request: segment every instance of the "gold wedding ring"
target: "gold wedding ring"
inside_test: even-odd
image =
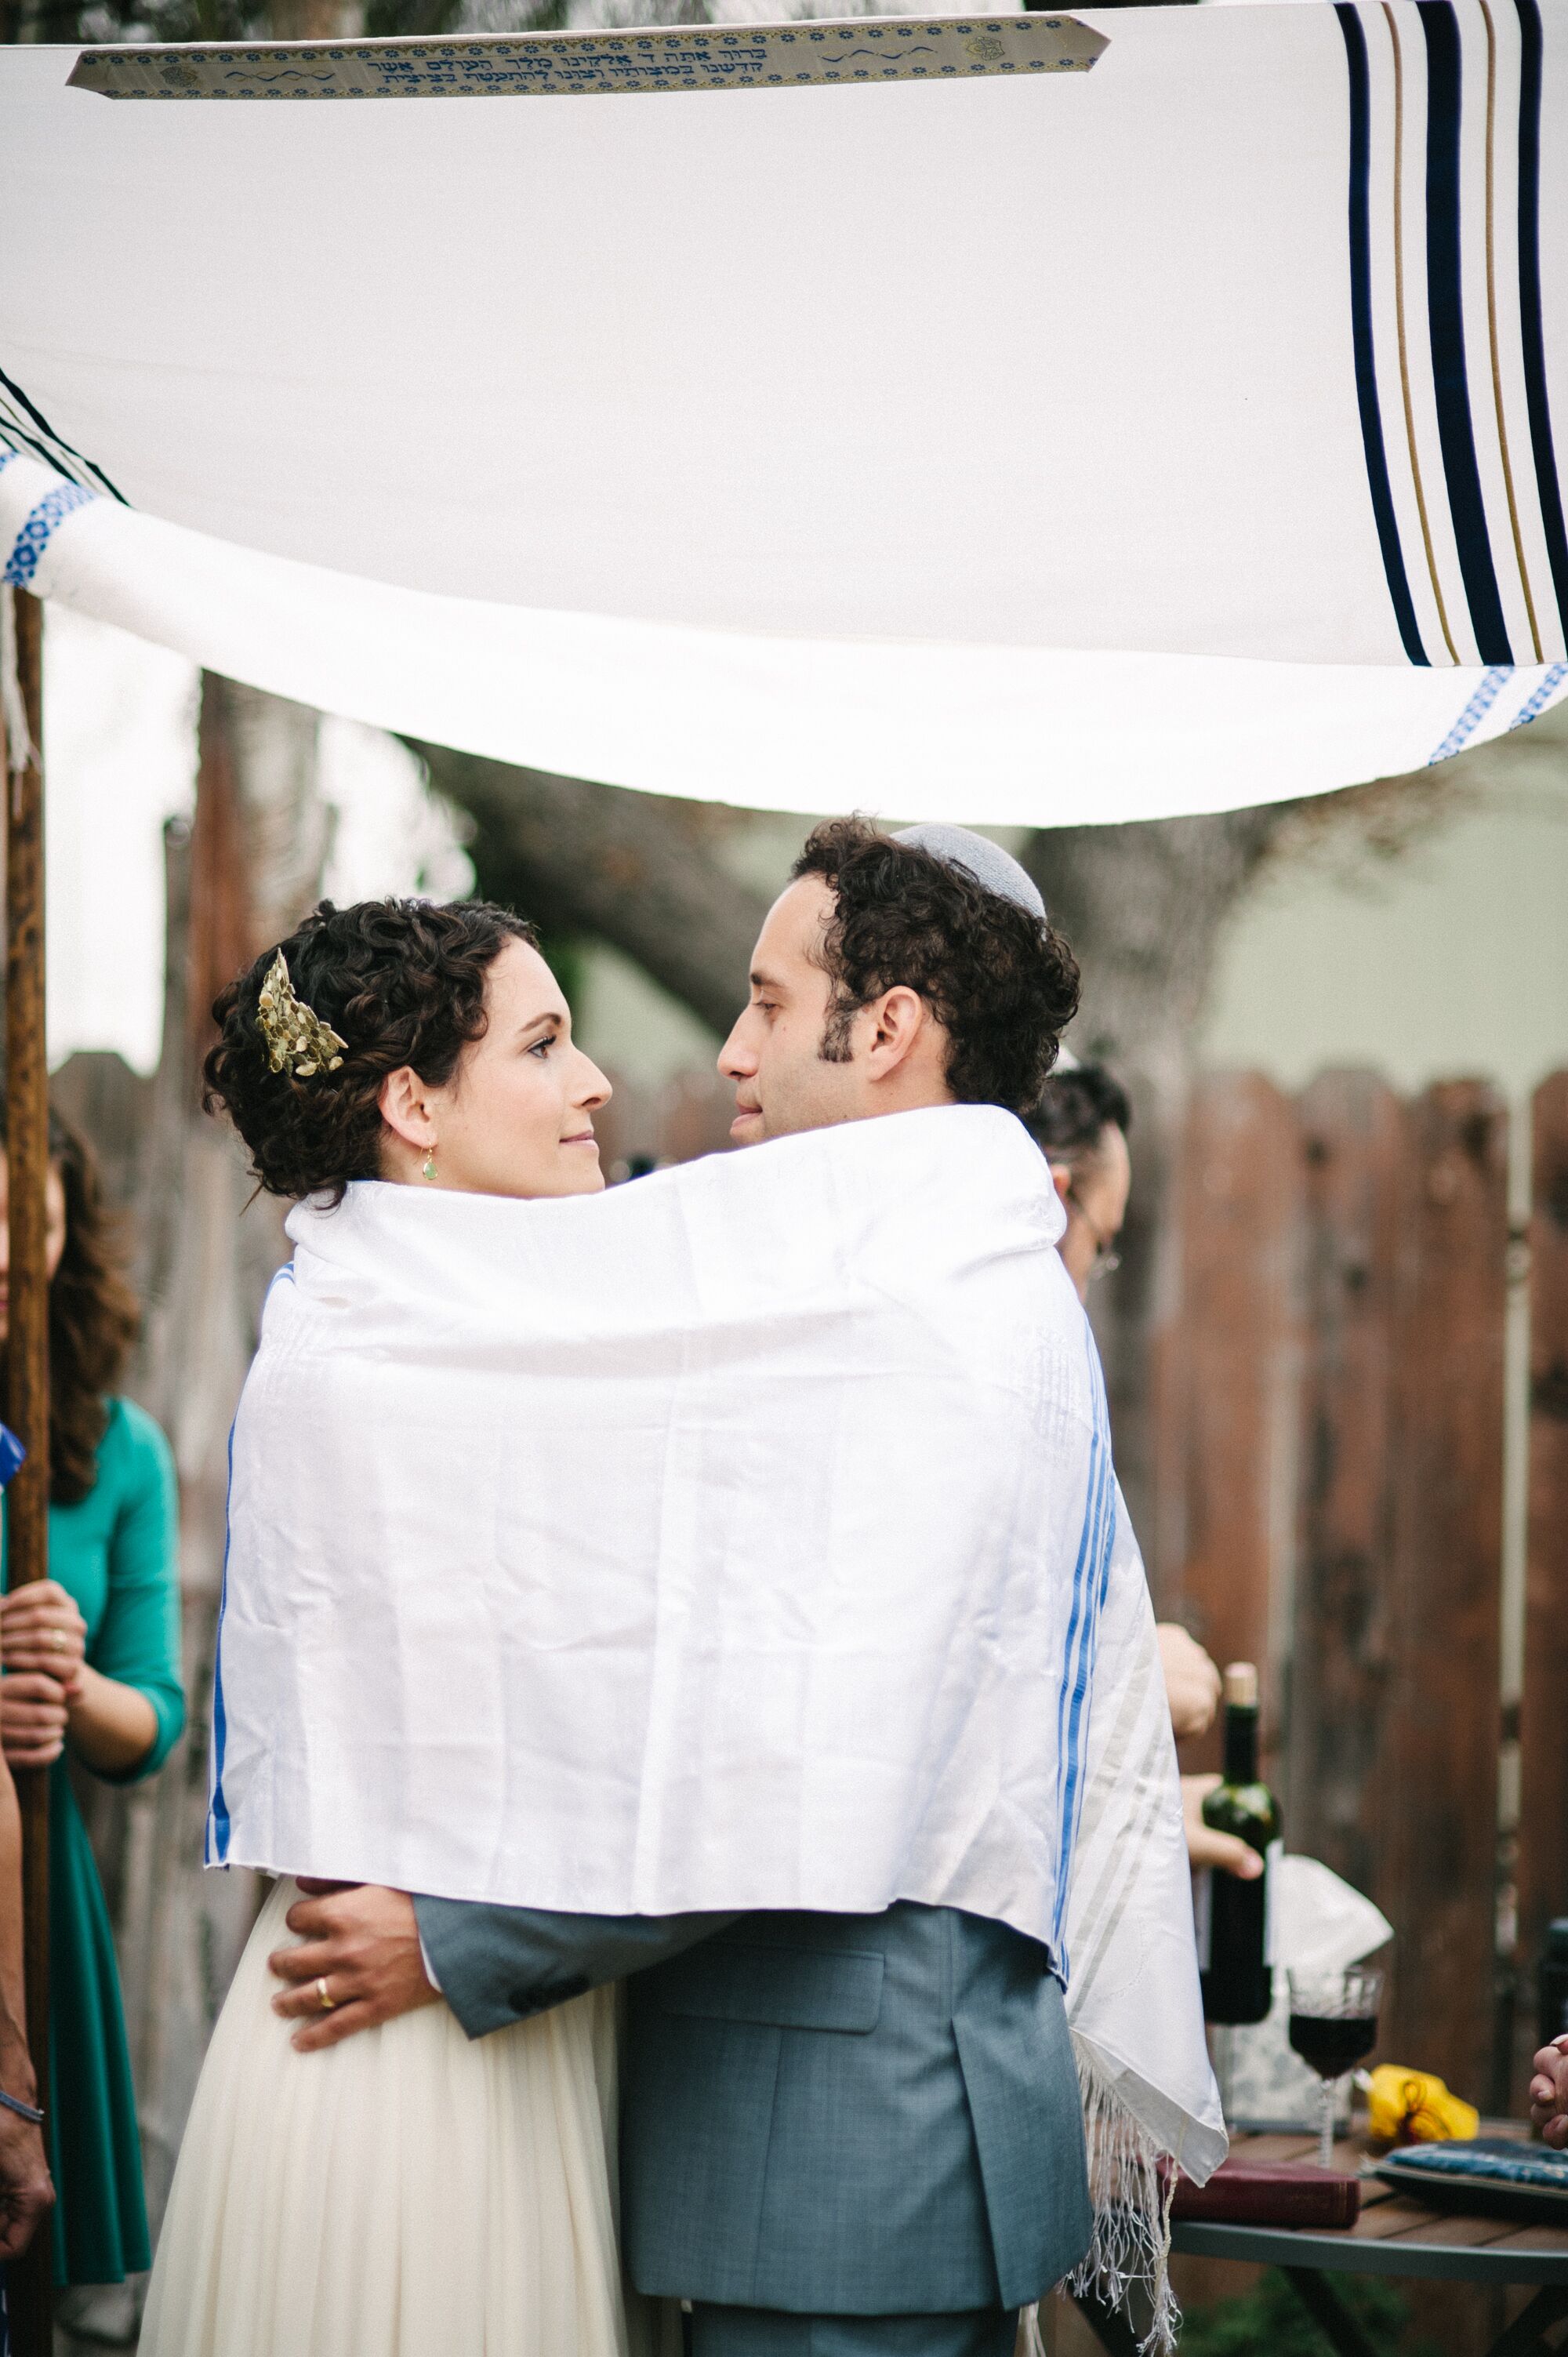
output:
[[[337,2002],[329,1994],[326,1976],[318,1976],[316,1982],[316,1987],[320,2009],[327,2012],[335,2008]]]
[[[58,1629],[50,1632],[50,1643],[56,1651],[64,1650],[67,1643],[65,1633]]]

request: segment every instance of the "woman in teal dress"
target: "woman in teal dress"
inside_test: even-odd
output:
[[[138,2128],[112,1929],[88,1837],[68,1776],[66,1756],[109,1782],[128,1783],[156,1770],[182,1729],[185,1706],[180,1674],[175,1479],[168,1446],[153,1420],[113,1391],[138,1326],[136,1306],[115,1263],[94,1168],[82,1143],[58,1120],[51,1120],[48,1226],[50,1386],[49,1578],[0,1597],[0,1739],[13,1767],[50,1764],[50,2085],[47,2128],[58,2199],[53,2219],[56,2284],[113,2283],[150,2266]],[[0,1153],[0,1243],[6,1235],[4,1153]]]

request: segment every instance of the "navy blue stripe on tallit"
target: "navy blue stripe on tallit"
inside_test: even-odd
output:
[[[0,368],[0,409],[12,403],[46,439],[50,447],[42,447],[15,415],[8,421],[0,416],[0,425],[7,425],[11,432],[26,441],[51,466],[72,480],[81,481],[81,468],[122,505],[129,503],[102,468],[85,457],[58,433],[31,399],[10,375]],[[92,490],[92,482],[84,486]]]
[[[27,432],[0,410],[0,441],[10,457],[22,456],[25,448],[55,471],[59,472],[58,460],[53,450],[42,441]],[[0,2357],[5,2357],[5,2352],[0,2349]]]
[[[1541,124],[1542,98],[1542,22],[1537,0],[1516,0],[1521,38],[1519,151],[1519,254],[1523,370],[1541,511],[1560,619],[1568,632],[1568,534],[1554,447],[1546,375],[1540,250]]]
[[[228,1439],[225,1530],[220,1605],[216,1629],[209,1774],[209,1797],[204,1846],[204,1863],[209,1867],[226,1864],[232,1825],[223,1787],[227,1731],[226,1711],[222,1675],[222,1640],[227,1601],[227,1579],[231,1541],[231,1502],[236,1414]]]
[[[1511,664],[1515,660],[1503,615],[1479,477],[1467,381],[1461,275],[1460,140],[1461,122],[1460,35],[1451,0],[1417,0],[1427,52],[1426,236],[1429,323],[1436,409],[1449,507],[1469,612],[1480,659],[1486,664]]]
[[[1370,110],[1368,50],[1359,11],[1351,0],[1335,0],[1346,50],[1349,89],[1349,162],[1348,223],[1353,350],[1358,398],[1370,499],[1389,592],[1402,645],[1412,664],[1430,666],[1415,615],[1391,488],[1377,380],[1370,283],[1369,210]]]

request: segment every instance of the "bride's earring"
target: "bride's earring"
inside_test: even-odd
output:
[[[435,1155],[435,1148],[433,1141],[423,1164],[421,1175],[426,1181],[435,1181],[437,1175]]]

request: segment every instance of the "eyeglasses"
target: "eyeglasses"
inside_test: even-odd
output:
[[[1069,1216],[1076,1215],[1087,1230],[1096,1247],[1095,1257],[1088,1273],[1092,1280],[1109,1276],[1121,1265],[1121,1254],[1115,1248],[1116,1237],[1101,1230],[1086,1211],[1074,1187],[1069,1185],[1064,1200]]]

